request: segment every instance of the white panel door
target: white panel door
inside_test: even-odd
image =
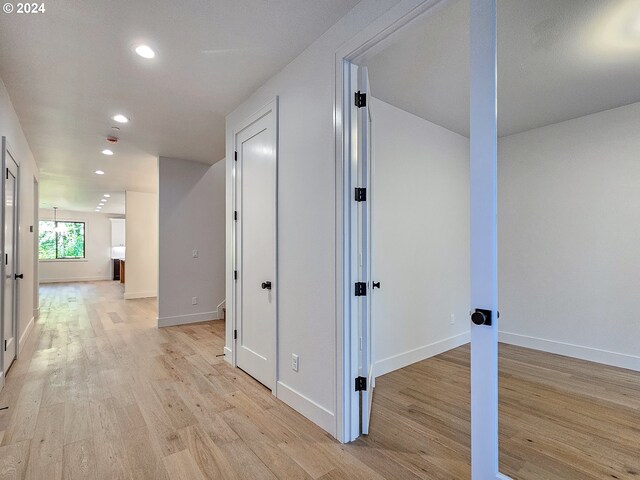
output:
[[[237,276],[236,283],[237,317],[236,362],[237,366],[271,389],[275,389],[276,347],[276,203],[276,153],[275,112],[271,110],[236,134],[237,161],[236,165],[237,251]]]
[[[4,218],[5,222],[4,229],[5,274],[3,303],[3,344],[4,350],[3,362],[5,375],[16,356],[17,352],[16,337],[16,281],[16,265],[17,257],[16,253],[17,235],[17,187],[18,167],[9,153],[5,150],[6,167],[5,182],[5,213]]]
[[[371,273],[371,202],[373,193],[371,180],[372,120],[370,107],[371,99],[367,67],[359,67],[359,90],[361,95],[365,95],[364,105],[358,108],[358,166],[357,173],[359,186],[366,189],[366,200],[358,202],[358,236],[359,278],[366,283],[366,295],[360,297],[359,308],[360,351],[359,376],[366,378],[366,388],[361,391],[361,434],[368,434],[371,412],[374,384],[373,359],[372,350],[373,346],[372,329],[372,299],[373,293]]]

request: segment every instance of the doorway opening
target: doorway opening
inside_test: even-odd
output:
[[[468,381],[470,328],[468,318],[470,293],[469,68],[469,1],[448,1],[427,10],[390,36],[345,61],[345,98],[349,98],[348,149],[350,161],[351,273],[355,286],[351,296],[352,327],[359,334],[351,352],[358,390],[356,403],[357,423],[352,419],[352,439],[361,434],[376,434],[376,389],[383,381],[379,409],[399,421],[416,421],[415,411],[403,410],[402,401],[390,408],[388,398],[408,399],[406,389],[411,387],[412,403],[442,415],[440,419],[458,438],[451,443],[460,456],[447,467],[457,469],[461,478],[469,475],[469,412]],[[415,367],[421,361],[443,362],[432,357],[454,350],[452,357],[466,358],[466,367],[448,369],[450,376],[430,385],[415,382],[416,377],[427,379],[431,366]],[[446,401],[447,390],[463,401],[456,408],[458,420],[454,421],[436,404]]]

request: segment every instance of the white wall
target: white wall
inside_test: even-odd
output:
[[[157,296],[158,280],[158,195],[153,193],[126,191],[126,252],[125,275],[125,299],[141,298]]]
[[[372,99],[374,178],[370,199],[373,207],[373,280],[381,282],[381,290],[373,290],[376,376],[383,374],[469,342],[469,241],[469,139],[377,99]]]
[[[499,139],[499,224],[501,340],[508,342],[640,370],[640,208],[640,103],[630,105]]]
[[[213,165],[159,157],[159,269],[158,322],[159,326],[174,325],[222,318],[222,308],[217,308],[225,299],[225,161],[220,161]],[[198,250],[198,258],[193,258],[193,250]],[[197,305],[192,305],[192,297],[197,297]]]
[[[35,225],[37,221],[34,200],[34,178],[38,178],[39,174],[37,166],[5,87],[0,79],[0,136],[6,136],[10,147],[20,165],[20,259],[20,269],[25,278],[20,282],[19,319],[19,333],[20,343],[23,344],[33,325],[34,316],[37,312],[38,306],[34,304],[34,293],[37,280],[34,276],[35,250],[35,233],[30,232],[30,227]]]
[[[85,222],[85,259],[79,260],[40,260],[40,283],[84,281],[110,280],[112,276],[111,247],[111,226],[109,218],[106,214],[89,212],[82,212],[58,210],[57,217],[58,221],[72,221]],[[52,209],[39,209],[40,220],[54,220],[54,215]]]
[[[335,85],[335,53],[342,44],[398,3],[394,0],[363,0],[279,73],[268,81],[227,117],[227,242],[226,291],[229,299],[233,288],[233,265],[231,255],[233,221],[230,207],[232,203],[233,127],[279,95],[278,170],[278,267],[279,283],[277,396],[331,433],[337,435],[336,372],[338,357],[336,323],[336,207],[333,106]],[[230,360],[233,346],[232,322],[227,322],[226,360]],[[299,372],[291,370],[291,357],[294,352],[300,356]],[[228,319],[232,307],[228,305]]]

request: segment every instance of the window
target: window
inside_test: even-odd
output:
[[[67,259],[81,259],[85,258],[85,222],[51,221],[39,221],[39,259],[44,260]]]

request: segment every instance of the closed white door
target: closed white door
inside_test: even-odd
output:
[[[275,121],[275,109],[270,109],[236,134],[236,238],[237,264],[236,295],[237,305],[236,360],[237,366],[271,389],[275,388],[276,344],[276,239],[276,168],[277,163]]]
[[[6,167],[5,182],[5,221],[4,230],[5,240],[4,244],[5,258],[5,274],[3,304],[3,319],[4,373],[6,374],[17,354],[16,335],[16,291],[17,287],[16,268],[17,257],[16,253],[17,235],[17,187],[18,167],[9,153],[5,150]]]

